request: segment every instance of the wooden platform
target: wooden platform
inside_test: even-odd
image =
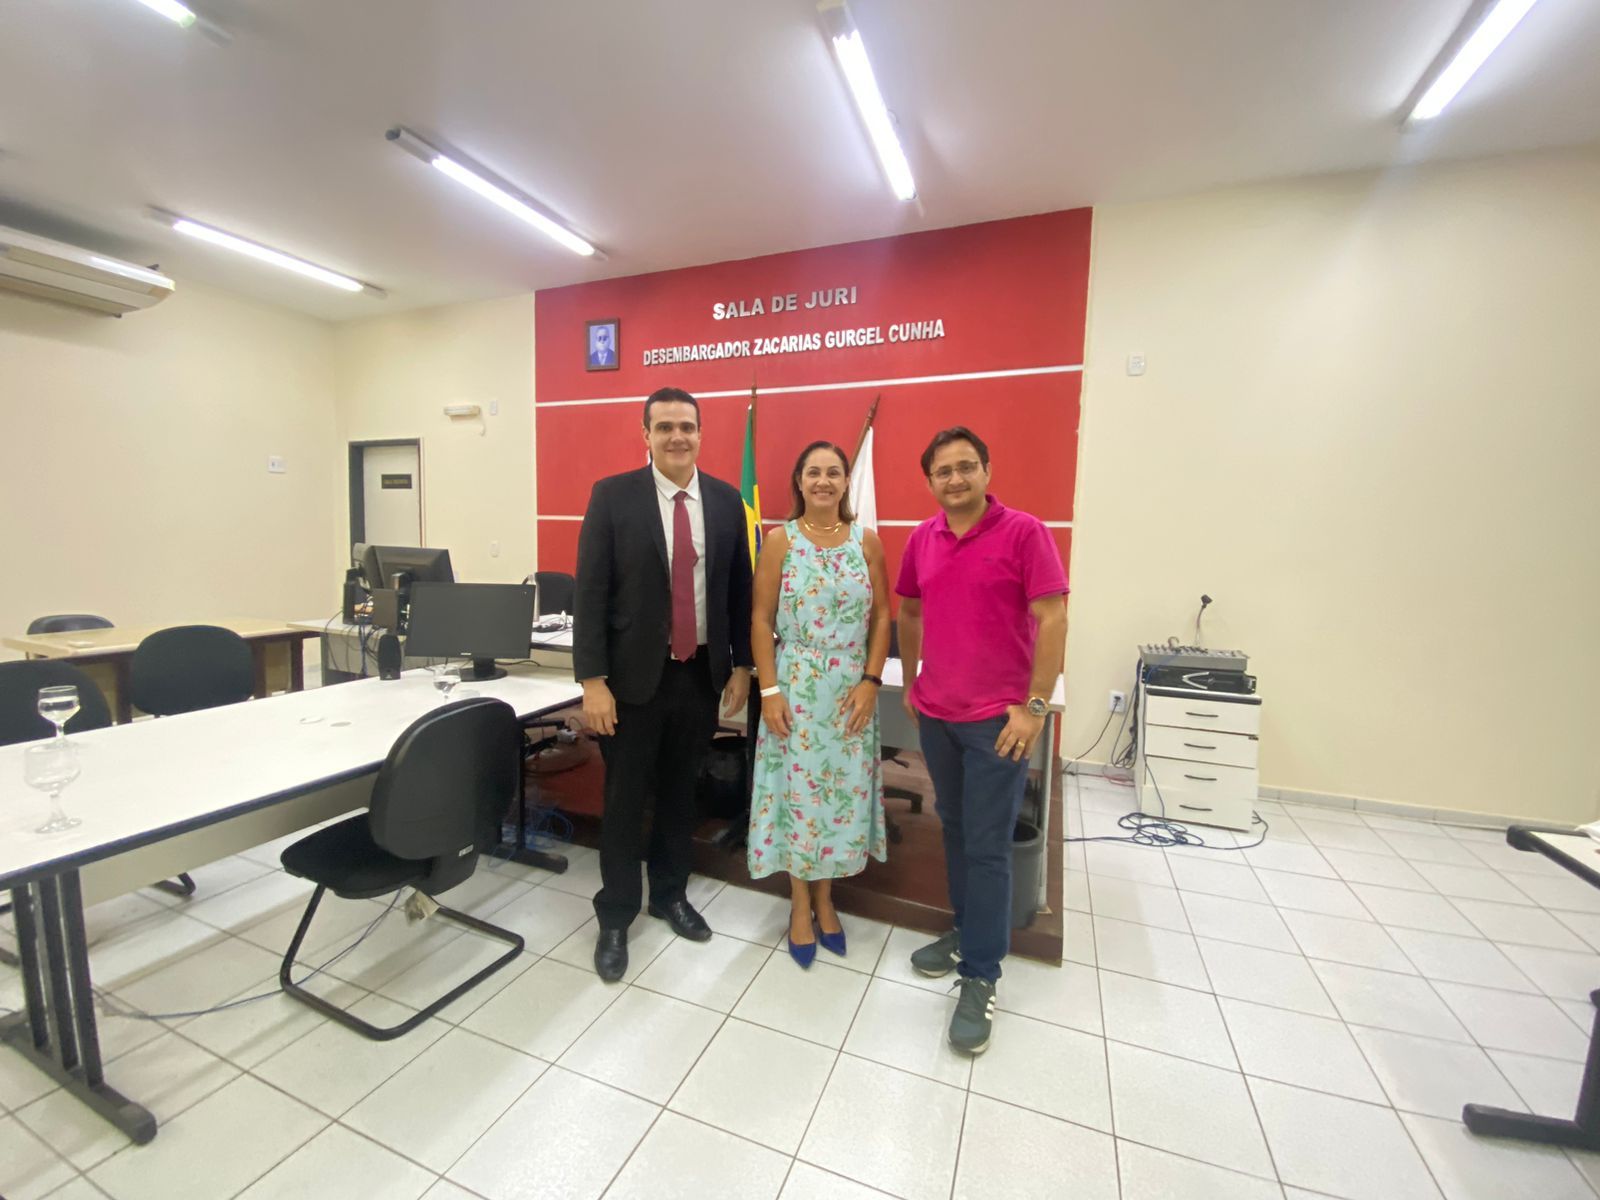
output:
[[[886,799],[886,814],[900,829],[901,841],[889,844],[887,862],[871,862],[860,875],[835,882],[834,897],[841,913],[937,933],[949,928],[952,915],[948,905],[941,828],[934,810],[932,786],[918,756],[904,753],[905,766],[886,764],[884,783],[920,791],[924,798],[922,813],[911,813],[907,800]],[[1064,939],[1063,881],[1064,779],[1058,767],[1045,856],[1046,904],[1029,926],[1013,931],[1011,953],[1053,964],[1062,962]],[[578,767],[552,775],[530,776],[529,796],[560,810],[573,821],[575,842],[597,848],[604,768],[597,755]],[[695,867],[703,874],[740,886],[787,898],[790,889],[786,875],[751,880],[742,847],[732,852],[716,843],[726,823],[708,820],[696,834]]]

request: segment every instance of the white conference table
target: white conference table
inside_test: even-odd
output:
[[[1600,1152],[1600,1008],[1595,1015],[1574,1117],[1558,1118],[1475,1104],[1464,1106],[1463,1122],[1473,1133]],[[1593,886],[1600,887],[1600,843],[1581,832],[1512,825],[1507,831],[1506,843],[1519,850],[1542,854]],[[1600,1005],[1600,989],[1591,993],[1591,1003]]]
[[[395,681],[366,680],[72,735],[83,773],[62,794],[63,809],[82,823],[66,832],[44,835],[34,832],[48,815],[48,799],[23,782],[24,743],[0,747],[0,889],[12,889],[26,1010],[0,1021],[0,1038],[137,1142],[148,1142],[157,1132],[153,1115],[106,1084],[102,1068],[83,920],[83,873],[114,866],[149,849],[180,847],[191,868],[219,856],[214,830],[232,830],[236,850],[365,806],[377,770],[402,731],[441,701],[428,672],[416,670]],[[462,689],[508,702],[524,722],[580,700],[581,688],[559,673],[523,667],[500,679],[465,683]],[[144,882],[162,877],[147,856],[131,876]],[[108,895],[127,888],[111,881],[97,889]],[[209,835],[214,839],[203,848],[194,839]]]
[[[1041,787],[1039,808],[1036,819],[1044,845],[1048,847],[1050,832],[1050,812],[1055,793],[1056,740],[1065,708],[1064,679],[1058,677],[1049,701],[1045,727],[1031,755],[1031,766],[1040,772]],[[883,745],[914,750],[920,745],[919,735],[905,713],[900,698],[904,677],[902,660],[889,657],[882,670],[883,686],[879,703],[880,739]],[[573,644],[571,627],[550,631],[532,630],[529,655],[540,664],[558,668],[569,662]],[[318,620],[289,623],[295,628],[323,632],[325,646],[332,637],[357,639],[371,626],[349,625],[338,619],[334,621]],[[1046,908],[1049,871],[1040,871],[1038,910]],[[743,715],[722,719],[724,724],[743,729],[747,720]],[[325,648],[324,662],[332,656]]]

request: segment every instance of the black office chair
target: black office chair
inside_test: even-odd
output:
[[[147,636],[136,649],[130,665],[130,700],[135,707],[154,716],[175,715],[248,700],[254,690],[254,670],[250,647],[236,632],[216,626],[188,625],[160,630]]]
[[[569,573],[540,571],[534,574],[537,612],[541,616],[573,612],[575,593],[575,577]]]
[[[441,905],[436,914],[512,945],[512,949],[423,1009],[394,1026],[382,1028],[355,1017],[291,980],[291,968],[326,890],[346,899],[370,899],[410,887],[432,898],[470,879],[480,854],[497,844],[502,816],[520,796],[523,734],[513,709],[502,701],[480,696],[433,709],[411,724],[394,743],[375,781],[368,812],[324,828],[289,846],[280,856],[285,871],[317,885],[283,959],[278,979],[284,992],[372,1040],[387,1040],[403,1035],[518,957],[525,944],[520,935]]]
[[[237,633],[214,625],[176,626],[150,634],[140,642],[131,659],[129,693],[132,706],[156,717],[175,715],[243,701],[254,693],[254,669],[249,645]],[[186,873],[180,873],[176,880],[164,880],[152,885],[177,896],[190,896],[196,891],[193,879]]]
[[[0,662],[0,746],[54,737],[55,726],[37,713],[37,692],[44,687],[71,685],[78,689],[80,709],[64,727],[70,735],[112,725],[109,707],[99,687],[87,673],[66,663],[48,659]],[[8,951],[0,947],[0,964],[16,965],[17,959]],[[10,912],[12,904],[8,901],[0,904],[0,916]]]
[[[56,633],[91,629],[114,628],[112,622],[100,616],[89,614],[58,614],[45,616],[32,620],[27,628],[27,634]]]
[[[883,785],[882,790],[883,800],[896,799],[909,801],[909,811],[914,815],[922,813],[923,797],[921,793],[901,786]],[[882,743],[879,750],[883,764],[893,763],[900,766],[910,765],[899,757],[901,748]],[[900,843],[903,833],[886,809],[885,816],[887,836],[892,843]],[[891,631],[889,656],[896,659],[900,657],[896,622],[891,621],[890,626]]]
[[[38,691],[44,687],[72,685],[78,689],[80,708],[64,728],[70,734],[108,727],[113,723],[108,705],[98,685],[86,672],[65,662],[48,658],[0,662],[0,746],[52,737],[56,726],[39,715],[37,709]]]

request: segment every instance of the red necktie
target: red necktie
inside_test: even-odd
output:
[[[693,545],[691,524],[686,502],[690,494],[681,490],[674,495],[673,548],[671,572],[672,606],[672,625],[671,648],[672,658],[685,663],[694,657],[698,644],[695,599],[695,568],[698,558]]]

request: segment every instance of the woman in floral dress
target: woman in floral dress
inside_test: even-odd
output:
[[[748,846],[749,871],[754,879],[785,871],[791,883],[790,953],[803,968],[814,959],[817,942],[836,954],[845,954],[846,937],[831,898],[831,881],[861,872],[869,856],[882,861],[886,855],[877,700],[890,639],[889,592],[884,554],[876,533],[856,526],[848,504],[848,461],[840,447],[821,440],[804,449],[791,476],[793,507],[788,521],[764,540],[755,574],[752,637],[762,705]]]

